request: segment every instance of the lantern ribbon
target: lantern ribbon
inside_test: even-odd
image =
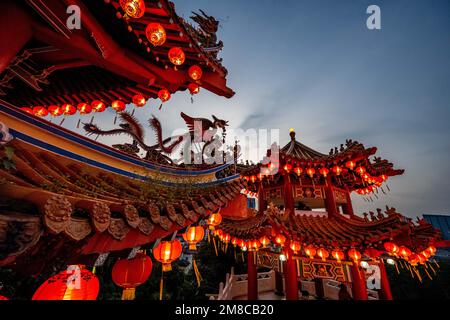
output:
[[[394,263],[396,268],[397,274],[400,274],[398,267],[397,262]]]
[[[433,271],[434,275],[436,275],[436,271],[434,269],[431,264],[427,265],[429,266],[432,271]]]
[[[135,298],[135,288],[125,288],[122,293],[122,300],[134,300]]]
[[[193,257],[193,267],[195,274],[198,286],[199,287],[200,287],[202,278],[200,272],[199,272],[197,264],[195,259]]]
[[[162,300],[163,294],[163,279],[164,271],[162,271],[160,282],[160,293],[159,300]]]
[[[432,279],[433,281],[433,279],[429,273],[427,269],[428,268],[424,268],[425,272],[431,281]]]
[[[214,237],[212,238],[213,242],[216,255],[217,257],[218,255],[218,251],[215,239]]]
[[[422,278],[419,272],[416,267],[413,267],[413,270],[416,274],[420,282],[422,283]]]

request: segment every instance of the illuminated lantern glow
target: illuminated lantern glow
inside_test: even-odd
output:
[[[171,96],[170,92],[166,89],[162,89],[158,91],[158,98],[163,102],[165,102],[169,100]]]
[[[257,179],[255,175],[254,175],[250,177],[250,180],[253,182],[251,183],[255,183],[256,179]]]
[[[427,260],[427,257],[422,254],[424,253],[419,253],[418,255],[417,253],[418,261],[420,264],[424,264]]]
[[[332,169],[333,173],[337,175],[338,176],[342,173],[342,169],[341,167],[336,165],[337,166],[333,166]]]
[[[129,17],[134,18],[140,18],[144,15],[145,11],[145,5],[144,0],[120,0],[120,5],[124,11]]]
[[[168,57],[172,64],[176,65],[177,66],[182,65],[185,61],[185,54],[183,50],[179,47],[172,47],[169,51],[168,53]]]
[[[303,170],[301,167],[296,167],[294,170],[295,173],[299,176],[302,174]]]
[[[204,231],[203,227],[199,226],[192,226],[194,227],[189,227],[186,232],[182,235],[183,239],[187,242],[189,246],[189,250],[196,251],[197,249],[197,243],[198,243],[203,240],[204,236]]]
[[[229,243],[231,239],[231,235],[227,233],[223,234],[223,235],[221,240],[225,243]]]
[[[257,176],[258,180],[260,180],[260,182],[263,178],[263,174],[262,173],[258,173]]]
[[[364,252],[365,255],[373,259],[375,259],[379,257],[383,252],[375,249],[376,248],[367,248]]]
[[[222,221],[222,217],[220,213],[215,213],[210,215],[207,221],[207,223],[209,227],[209,229],[214,230]]]
[[[347,161],[345,164],[346,167],[352,170],[354,169],[356,165],[354,161],[350,160],[351,161]]]
[[[153,250],[153,254],[156,260],[162,263],[162,269],[164,272],[171,271],[172,269],[171,263],[180,257],[182,251],[182,247],[181,242],[177,239],[169,241],[161,241]]]
[[[32,298],[32,300],[96,300],[99,292],[99,281],[96,275],[87,269],[82,265],[75,265],[73,266],[69,266],[67,270],[61,272],[51,277],[47,280],[37,289]]]
[[[347,254],[348,254],[349,258],[350,258],[355,262],[359,261],[361,258],[361,253],[357,250],[353,248],[349,250]]]
[[[33,110],[30,108],[26,107],[23,107],[19,109],[27,113],[32,114],[33,114]]]
[[[33,114],[36,116],[40,117],[44,117],[48,115],[48,110],[44,107],[40,106],[37,106],[33,107]]]
[[[279,234],[275,237],[275,243],[276,243],[281,246],[284,246],[286,239],[285,235]]]
[[[425,250],[421,252],[421,256],[422,255],[427,259],[431,257],[431,254],[426,250]]]
[[[404,259],[408,259],[408,258],[412,253],[412,251],[406,247],[402,246],[399,249],[399,253]]]
[[[250,242],[249,240],[248,248],[249,246],[249,251],[258,251],[259,247],[260,249],[261,244],[259,240],[251,240]]]
[[[54,117],[59,116],[60,116],[64,113],[63,112],[62,108],[56,105],[50,105],[48,108],[49,113]]]
[[[301,250],[301,245],[299,241],[291,241],[290,246],[291,250],[296,254]]]
[[[231,240],[231,244],[236,247],[236,246],[239,242],[239,239],[235,237],[232,237]]]
[[[92,109],[92,108],[89,104],[85,103],[79,103],[77,106],[78,111],[81,115],[85,115],[91,113]]]
[[[122,300],[133,300],[135,297],[135,288],[141,285],[147,281],[152,271],[152,259],[142,252],[138,252],[134,258],[128,259],[121,259],[117,261],[114,265],[112,269],[112,279],[114,283],[124,289],[122,295]]]
[[[287,162],[283,168],[286,173],[289,173],[292,169],[292,165],[288,163]]]
[[[162,26],[161,24],[152,22],[154,23],[150,23],[147,25],[145,33],[148,40],[153,46],[160,46],[164,44],[166,40],[166,34],[165,30]]]
[[[328,173],[329,173],[329,169],[325,167],[322,167],[319,171],[319,173],[325,177],[327,177]]]
[[[317,255],[323,260],[321,261],[325,261],[328,258],[329,254],[329,253],[326,249],[322,248],[319,248],[317,251]]]
[[[366,169],[364,167],[360,166],[355,169],[355,170],[358,174],[363,175],[366,171]]]
[[[417,265],[419,262],[420,261],[418,255],[413,253],[414,254],[411,254],[408,260],[409,263],[414,266],[418,266]]]
[[[197,65],[193,65],[188,69],[188,73],[191,79],[192,79],[195,81],[200,80],[202,76],[203,72],[201,68]]]
[[[241,240],[239,244],[240,247],[242,251],[247,251],[248,247],[248,243],[246,241],[242,240]]]
[[[388,178],[388,176],[384,174],[383,174],[380,176],[383,181],[386,181]]]
[[[112,102],[111,106],[117,113],[121,112],[125,110],[126,106],[124,102],[120,100],[116,100]]]
[[[313,246],[309,245],[311,246],[307,246],[304,250],[305,250],[305,254],[308,256],[309,256],[310,259],[314,259],[314,257],[316,254],[316,250]]]
[[[332,257],[338,261],[339,262],[341,262],[345,257],[345,256],[344,252],[338,249],[332,251]]]
[[[388,253],[392,254],[393,255],[397,254],[399,251],[399,247],[395,244],[391,242],[386,242],[385,244],[384,242],[384,247]]]
[[[138,107],[142,107],[145,106],[146,102],[146,101],[145,97],[141,94],[137,94],[132,97],[132,103]]]
[[[62,108],[64,115],[73,115],[75,114],[77,110],[73,105],[69,104],[64,104],[63,103]]]
[[[103,112],[106,108],[106,104],[101,101],[97,100],[93,100],[91,104],[92,110],[94,112]]]
[[[267,247],[270,243],[270,239],[266,236],[262,236],[259,240],[263,247]]]
[[[430,246],[424,251],[430,252],[428,253],[432,256],[435,255],[435,254],[437,250],[435,246]]]
[[[197,84],[193,83],[191,83],[188,85],[188,89],[191,95],[198,94],[200,90],[200,88]]]
[[[213,234],[219,238],[221,240],[224,234],[223,230],[219,229],[215,230],[214,230]]]
[[[306,171],[307,175],[308,174],[312,179],[315,173],[315,169],[313,168],[308,168]]]

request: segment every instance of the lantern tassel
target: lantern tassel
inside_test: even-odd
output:
[[[386,182],[386,186],[389,191],[391,191],[388,185],[387,184]]]
[[[94,120],[94,116],[92,116],[90,122],[90,124],[92,124]]]
[[[434,275],[436,275],[436,271],[435,270],[430,263],[429,265],[428,265],[431,270],[433,271]]]
[[[135,288],[125,288],[122,293],[122,300],[134,300],[135,298]]]
[[[81,118],[78,119],[80,120],[78,120],[76,128],[79,129],[81,120]]]
[[[136,109],[133,109],[131,115],[132,116],[134,116],[135,110]]]
[[[300,277],[301,276],[300,271],[300,264],[299,259],[296,259],[297,271],[297,276]]]
[[[384,195],[385,194],[386,196],[386,193],[382,187],[380,187]]]
[[[430,280],[434,280],[433,279],[426,268],[424,268],[425,272],[429,278]]]
[[[417,267],[413,267],[413,270],[416,274],[420,282],[422,283],[422,278],[419,272],[416,268]]]
[[[191,97],[191,104],[195,103],[194,102],[194,100],[192,96]]]
[[[95,274],[96,272],[96,266],[94,266],[92,270],[92,273]]]
[[[434,260],[434,262],[438,269],[439,268],[441,267],[439,265],[437,261],[438,260]]]
[[[215,251],[216,255],[217,257],[218,255],[218,251],[215,239],[214,237],[212,238]]]
[[[195,259],[193,257],[193,267],[197,282],[199,288],[200,287],[202,278],[198,269],[198,267]]]
[[[63,117],[63,118],[59,124],[60,126],[64,123],[65,119],[65,117]]]
[[[162,300],[163,296],[163,278],[164,272],[162,271],[160,283],[160,293],[159,300]]]
[[[400,274],[398,267],[397,262],[395,262],[395,266],[396,268],[397,274]]]
[[[117,112],[114,119],[114,126],[116,124],[117,120]]]
[[[233,252],[234,250],[234,257],[237,262],[236,248],[235,246]]]
[[[158,109],[161,110],[163,103],[161,103]]]
[[[209,244],[210,242],[210,233],[208,229],[207,234],[207,240]]]

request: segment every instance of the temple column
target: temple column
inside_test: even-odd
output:
[[[366,283],[364,274],[357,262],[353,262],[352,266],[350,267],[351,271],[352,281],[352,287],[353,299],[356,300],[368,300],[368,297]]]
[[[290,179],[290,174],[287,173],[283,176],[284,180],[284,185],[283,189],[284,195],[284,202],[285,210],[289,210],[292,215],[296,214],[295,213],[295,204],[292,185]]]
[[[380,259],[379,263],[380,273],[381,290],[380,291],[381,295],[380,299],[387,300],[393,300],[393,298],[388,277],[383,259]]]
[[[263,214],[265,210],[266,206],[266,201],[265,201],[263,184],[262,179],[259,184],[258,197],[258,212],[259,214]]]
[[[298,286],[297,271],[296,264],[294,259],[292,250],[287,246],[286,249],[286,255],[287,259],[285,265],[285,284],[286,296],[286,300],[298,300]]]
[[[285,295],[284,294],[283,281],[283,276],[281,272],[279,271],[275,271],[275,294],[281,296]]]
[[[334,193],[331,178],[332,177],[328,175],[325,179],[326,179],[326,186],[324,187],[325,193],[325,206],[326,210],[330,216],[333,215],[337,215],[338,213],[335,196]]]
[[[343,213],[348,215],[353,216],[354,214],[353,208],[351,200],[350,192],[348,190],[346,193],[346,199],[347,203],[343,204],[342,205]]]
[[[248,251],[247,260],[248,273],[246,274],[248,275],[247,280],[247,300],[257,300],[258,298],[258,290],[257,271],[257,267],[255,261],[256,256],[254,251]]]
[[[314,278],[315,287],[316,295],[318,298],[323,299],[324,297],[324,286],[323,279],[321,278]]]

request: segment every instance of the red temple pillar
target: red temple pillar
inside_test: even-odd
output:
[[[248,258],[247,263],[248,268],[247,291],[247,299],[250,300],[257,300],[258,298],[258,292],[257,271],[257,267],[255,261],[255,252],[253,251],[249,251],[247,257]]]
[[[325,208],[329,215],[337,215],[338,213],[335,196],[333,189],[331,178],[331,176],[327,176],[326,179],[326,186],[324,187],[325,191]]]
[[[350,192],[348,190],[346,193],[346,203],[344,204],[342,204],[343,213],[348,215],[353,216],[354,214],[353,208],[351,200]]]
[[[393,298],[388,277],[383,259],[380,259],[379,265],[380,271],[380,275],[381,289],[380,291],[381,295],[381,299],[386,300],[393,300]]]
[[[286,173],[283,178],[284,178],[284,185],[283,189],[284,195],[284,202],[285,210],[289,210],[292,215],[294,215],[295,211],[295,204],[292,185],[290,179],[290,174]]]
[[[283,281],[283,276],[281,272],[279,271],[275,271],[275,294],[281,296],[285,295],[284,294]]]
[[[295,259],[294,259],[292,250],[287,246],[286,249],[286,255],[287,259],[285,263],[285,284],[286,296],[286,300],[298,300],[299,296],[298,295],[298,286],[297,271]]]
[[[314,278],[314,282],[315,286],[316,296],[321,299],[323,299],[325,295],[324,290],[324,282],[322,278]]]
[[[258,199],[258,213],[263,214],[266,207],[266,203],[264,195],[264,191],[262,179],[259,184]]]
[[[351,271],[352,281],[352,287],[353,299],[356,300],[368,300],[368,296],[367,291],[365,276],[363,272],[359,266],[358,263],[353,262],[352,266],[350,267]]]

